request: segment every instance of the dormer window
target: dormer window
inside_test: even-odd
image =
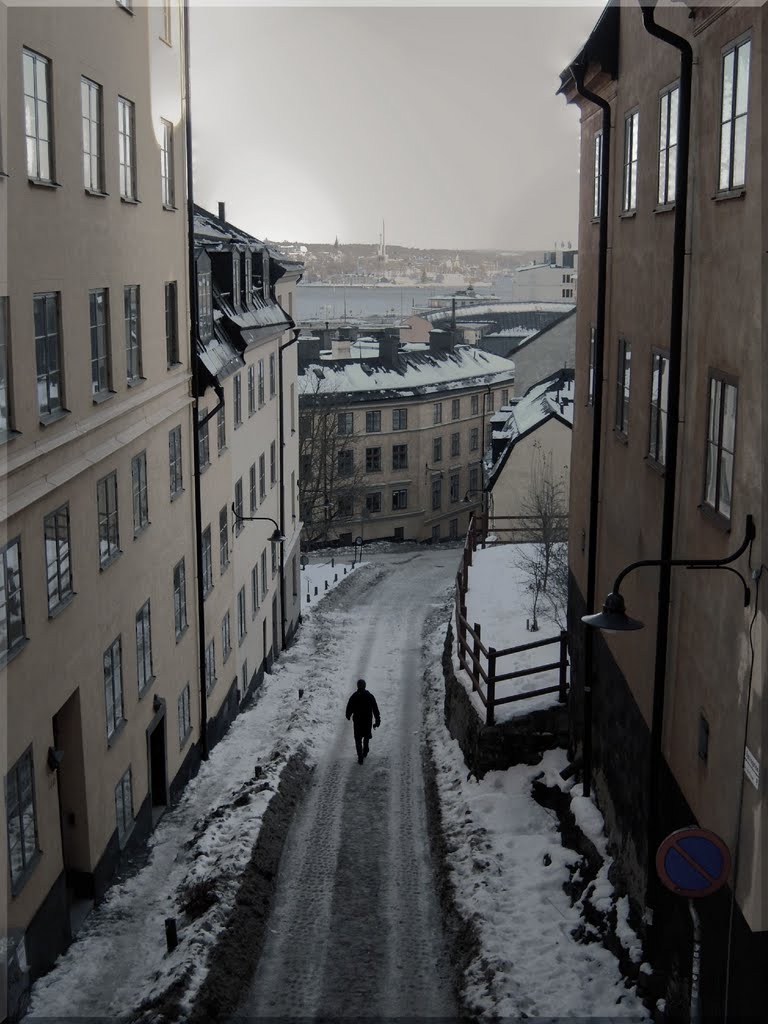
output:
[[[204,341],[209,340],[213,334],[213,320],[211,272],[198,272],[198,328],[200,339]]]
[[[270,299],[270,278],[269,255],[265,248],[262,253],[262,286],[264,299],[268,302]]]
[[[240,254],[238,250],[232,253],[232,293],[231,298],[233,307],[236,309],[241,309],[241,277]]]
[[[244,287],[244,301],[246,306],[250,307],[252,304],[252,259],[250,251],[246,251],[244,259],[245,264]]]

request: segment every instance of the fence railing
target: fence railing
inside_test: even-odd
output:
[[[485,646],[482,640],[482,627],[480,623],[470,623],[467,617],[466,596],[469,583],[469,569],[472,565],[472,556],[479,542],[484,545],[485,536],[484,523],[476,524],[474,515],[470,521],[459,571],[456,576],[454,611],[459,663],[471,678],[473,690],[478,694],[486,710],[486,725],[493,725],[495,721],[495,708],[501,705],[556,692],[561,703],[567,700],[568,635],[563,629],[558,635],[503,649]],[[549,671],[558,670],[558,683],[534,690],[497,696],[497,684]],[[523,652],[558,644],[558,660],[541,664],[500,672],[499,660],[513,658]]]
[[[496,516],[491,514],[488,518],[486,533],[495,535],[499,543],[518,543],[535,542],[541,539],[542,529],[542,517],[521,515],[513,516]],[[549,526],[553,534],[557,534],[557,539],[566,540],[568,528],[568,514],[553,516]]]

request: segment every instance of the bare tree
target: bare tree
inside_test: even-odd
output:
[[[565,479],[553,473],[551,456],[547,456],[537,442],[534,447],[528,491],[521,504],[522,515],[526,517],[526,533],[530,542],[519,552],[518,563],[524,571],[530,597],[531,631],[538,631],[538,616],[541,606],[545,607],[553,619],[563,628],[566,620],[568,579],[567,534],[567,508]]]
[[[323,374],[322,368],[318,374],[313,367],[308,367],[306,385],[300,397],[299,442],[300,467],[299,480],[300,515],[303,521],[303,537],[306,544],[316,544],[333,540],[358,518],[365,491],[363,482],[364,470],[357,447],[358,435],[351,430],[353,412]]]

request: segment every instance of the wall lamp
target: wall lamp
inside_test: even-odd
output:
[[[443,470],[435,467],[430,467],[428,463],[425,463],[425,474],[429,472],[435,473],[439,473],[440,479],[444,478],[443,477]]]
[[[470,495],[474,494],[483,495],[486,493],[484,490],[468,490],[465,494],[462,500],[463,503],[473,503]]]
[[[642,567],[667,565],[680,566],[691,569],[725,569],[740,578],[744,592],[744,607],[748,607],[752,598],[745,578],[736,570],[729,567],[728,563],[735,561],[747,548],[756,534],[752,515],[747,515],[746,519],[744,539],[738,549],[728,557],[714,560],[700,559],[674,559],[666,560],[656,559],[636,561],[625,567],[616,578],[611,592],[607,595],[601,612],[583,616],[581,620],[585,625],[610,633],[616,633],[643,629],[644,623],[627,616],[624,599],[620,593],[620,586],[624,578],[635,569]]]
[[[262,516],[252,516],[246,517],[239,514],[236,510],[234,501],[231,506],[234,518],[238,521],[242,522],[261,521],[267,521],[273,523],[276,528],[270,538],[273,543],[283,543],[287,538],[282,532],[277,522],[270,517]]]

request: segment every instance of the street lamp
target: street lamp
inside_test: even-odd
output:
[[[425,476],[427,472],[438,473],[441,480],[443,477],[443,470],[439,468],[434,467],[430,467],[428,463],[425,463]]]
[[[486,492],[480,489],[469,489],[465,494],[462,500],[463,503],[470,504],[475,503],[471,500],[470,495],[475,494],[481,495],[480,501],[482,502],[482,497]]]
[[[735,561],[746,549],[755,536],[755,528],[752,515],[748,515],[746,519],[744,539],[738,549],[732,554],[722,559],[653,559],[636,561],[625,567],[616,578],[611,592],[607,595],[601,612],[589,615],[582,616],[582,621],[588,626],[609,633],[627,632],[643,628],[643,623],[627,615],[623,597],[620,593],[620,586],[623,580],[629,573],[638,568],[652,566],[681,566],[691,569],[725,569],[740,578],[744,592],[744,607],[748,607],[750,602],[750,590],[744,577],[736,570],[729,567],[729,563]]]
[[[234,518],[238,521],[242,522],[261,521],[267,521],[273,523],[276,528],[270,538],[273,543],[283,543],[287,539],[280,529],[279,525],[273,518],[266,516],[250,516],[246,517],[239,514],[236,510],[234,501],[231,506]]]

